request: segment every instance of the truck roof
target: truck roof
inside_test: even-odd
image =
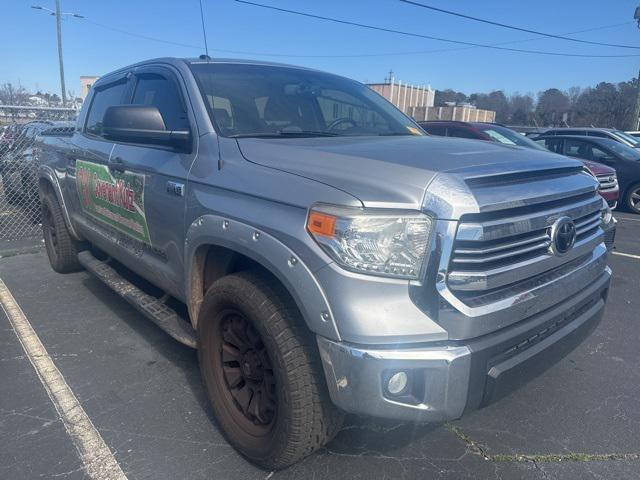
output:
[[[111,76],[130,69],[152,64],[156,64],[161,63],[173,65],[177,67],[192,64],[204,64],[209,63],[216,64],[237,64],[258,65],[284,67],[318,72],[320,70],[311,68],[288,64],[258,60],[229,58],[219,58],[202,56],[193,58],[169,57],[159,57],[145,60],[119,68],[106,74],[99,79],[96,84],[102,83]]]

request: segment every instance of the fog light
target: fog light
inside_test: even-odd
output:
[[[408,383],[408,376],[406,372],[402,371],[397,372],[390,377],[387,383],[387,389],[389,393],[396,396],[402,394],[406,390]]]

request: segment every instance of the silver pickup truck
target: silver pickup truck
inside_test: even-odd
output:
[[[355,81],[309,69],[259,62],[203,59],[160,59],[145,61],[104,76],[92,87],[74,131],[45,133],[37,148],[44,237],[51,266],[60,273],[88,269],[178,341],[198,349],[201,372],[216,418],[229,441],[250,460],[266,468],[282,468],[296,462],[330,440],[340,428],[343,412],[407,421],[434,422],[457,418],[501,397],[566,354],[593,330],[602,316],[611,277],[602,233],[611,219],[611,211],[597,193],[598,183],[578,162],[554,154],[484,142],[428,136],[411,120],[367,87]]]

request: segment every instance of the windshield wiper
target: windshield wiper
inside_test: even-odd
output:
[[[281,131],[275,132],[266,132],[246,133],[231,135],[230,138],[276,138],[299,137],[330,137],[341,136],[340,134],[327,131],[312,131],[308,130],[288,131]]]
[[[278,133],[284,136],[324,136],[329,137],[342,136],[339,134],[334,132],[326,131],[299,130],[301,131],[279,131]]]
[[[383,133],[379,133],[378,136],[418,136],[411,133],[401,132],[387,132]]]

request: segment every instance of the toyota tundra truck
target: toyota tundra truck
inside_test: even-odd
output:
[[[145,61],[103,76],[93,85],[74,129],[44,132],[37,148],[43,235],[51,267],[61,273],[87,269],[178,341],[197,349],[203,379],[217,422],[231,444],[257,465],[274,470],[291,465],[329,441],[340,429],[344,412],[403,421],[438,422],[454,419],[498,399],[561,358],[591,333],[602,317],[611,277],[602,233],[612,214],[598,192],[598,181],[577,161],[551,153],[497,144],[428,136],[416,123],[363,84],[321,71],[271,63],[203,58],[192,59],[165,58]]]

